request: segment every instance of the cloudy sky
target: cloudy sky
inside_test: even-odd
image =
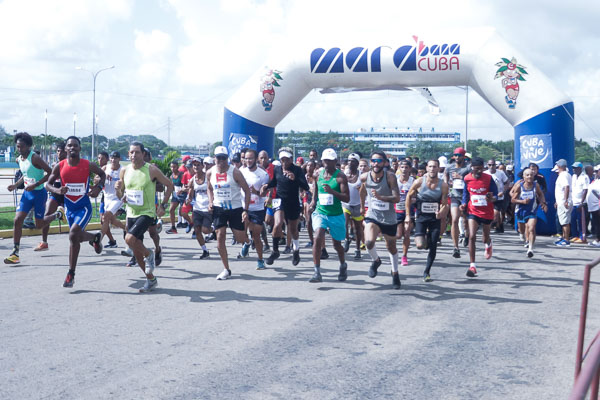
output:
[[[171,120],[171,145],[207,143],[222,139],[223,106],[234,91],[280,47],[325,36],[343,34],[388,37],[396,32],[425,31],[431,27],[436,29],[493,26],[575,102],[576,138],[600,141],[600,27],[600,2],[583,0],[531,2],[515,1],[437,1],[273,0],[256,1],[252,0],[102,0],[5,0],[0,2],[0,122],[9,133],[15,130],[38,134],[44,132],[45,113],[48,109],[48,133],[65,137],[73,133],[73,115],[77,114],[77,135],[90,135],[92,128],[92,75],[78,66],[93,72],[115,64],[114,69],[101,72],[97,79],[96,103],[99,133],[111,137],[123,134],[153,134],[167,142],[167,120]],[[413,92],[376,92],[322,95],[316,91],[308,95],[278,126],[276,130],[349,130],[395,126],[465,132],[465,92],[458,87],[431,88],[442,110],[439,116],[428,114],[426,102]],[[512,139],[513,128],[472,90],[469,97],[469,138]]]

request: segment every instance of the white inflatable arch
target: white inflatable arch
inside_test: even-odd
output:
[[[520,53],[498,35],[492,28],[471,30],[449,31],[432,33],[422,32],[356,41],[323,39],[323,43],[285,48],[249,79],[226,103],[224,113],[223,144],[229,147],[230,154],[244,147],[265,150],[273,156],[274,131],[277,124],[313,89],[340,90],[371,90],[469,85],[515,128],[515,162],[517,171],[535,161],[549,184],[547,195],[548,204],[554,204],[554,176],[549,172],[557,159],[564,158],[571,164],[574,159],[574,109],[572,101]],[[554,232],[554,209],[550,206],[548,215],[539,215],[538,230],[543,233]]]

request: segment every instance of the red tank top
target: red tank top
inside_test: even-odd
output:
[[[70,166],[67,159],[60,161],[60,177],[63,186],[66,186],[70,189],[64,197],[74,203],[75,203],[86,195],[87,195],[90,172],[89,165],[89,161],[81,158],[77,166]]]
[[[490,175],[482,173],[480,179],[475,179],[471,172],[464,177],[465,187],[468,191],[469,195],[469,201],[467,207],[468,213],[484,219],[488,219],[492,220],[494,217],[494,206],[493,201],[488,201],[486,197],[487,193],[491,192],[490,185],[492,178]]]

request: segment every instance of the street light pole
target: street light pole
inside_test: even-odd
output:
[[[73,136],[76,136],[76,126],[77,118],[77,114],[78,113],[74,112],[73,121]]]
[[[45,127],[44,142],[44,146],[42,152],[42,158],[44,158],[44,154],[46,146],[47,128],[47,119],[48,121],[47,108],[45,111]]]
[[[113,64],[112,66],[105,68],[99,70],[94,73],[81,67],[76,67],[76,69],[86,71],[90,73],[93,77],[93,104],[92,123],[93,127],[92,138],[91,161],[95,159],[95,144],[96,122],[95,102],[96,88],[96,81],[97,75],[101,72],[106,70],[116,68]]]

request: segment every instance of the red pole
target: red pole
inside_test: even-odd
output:
[[[583,292],[581,306],[578,339],[576,357],[576,361],[575,380],[579,376],[581,369],[583,350],[585,333],[587,313],[588,297],[590,276],[590,272],[592,267],[589,263],[585,268],[583,284]]]

